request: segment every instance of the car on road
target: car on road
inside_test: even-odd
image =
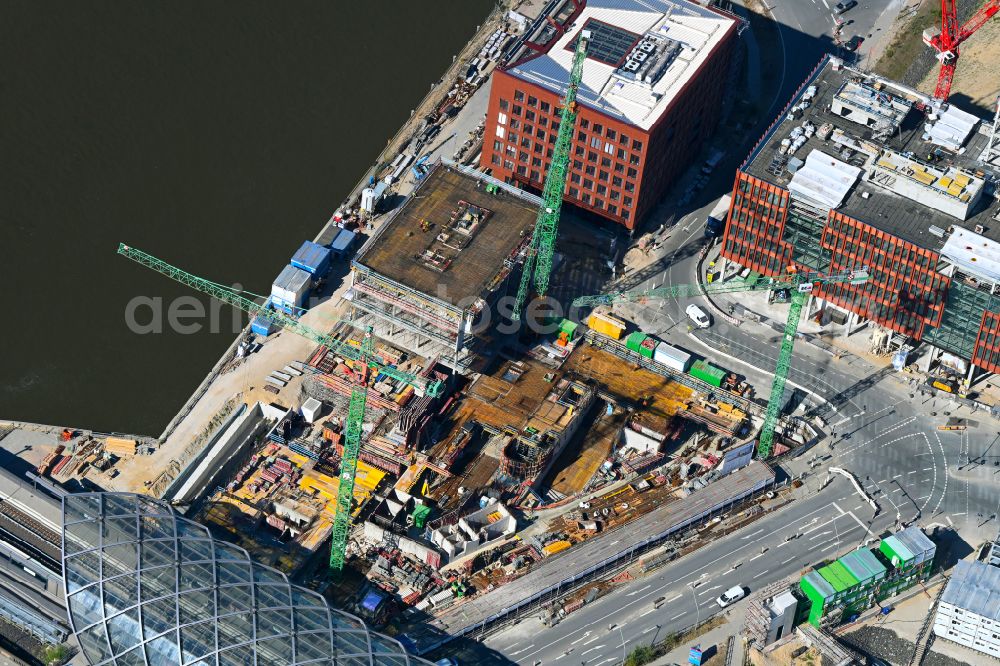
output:
[[[689,319],[690,319],[695,323],[697,327],[702,329],[709,328],[711,324],[711,320],[707,314],[702,308],[695,304],[689,304],[685,311]]]
[[[725,608],[745,597],[745,589],[741,586],[733,586],[717,598],[716,602],[721,608]]]
[[[857,0],[844,0],[838,3],[837,4],[834,9],[835,14],[842,14],[853,8],[857,6],[858,4]]]

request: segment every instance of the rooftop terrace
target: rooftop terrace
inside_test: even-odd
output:
[[[972,229],[982,224],[984,236],[1000,241],[1000,224],[989,178],[979,160],[989,138],[971,116],[955,109],[946,110],[935,123],[916,107],[921,100],[910,92],[845,67],[836,68],[830,59],[804,84],[789,106],[791,112],[781,117],[752,154],[744,170],[749,174],[781,186],[915,244],[940,251],[951,225]]]
[[[487,292],[504,269],[506,261],[516,255],[522,244],[528,241],[536,218],[539,202],[537,197],[502,186],[487,193],[488,180],[443,164],[437,164],[402,205],[362,249],[354,263],[451,306],[465,305]]]

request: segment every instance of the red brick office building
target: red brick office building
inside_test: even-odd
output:
[[[894,332],[911,343],[924,342],[933,347],[927,364],[945,355],[949,366],[971,374],[976,369],[1000,373],[1000,238],[999,211],[980,168],[987,136],[977,131],[981,120],[952,107],[928,117],[920,100],[905,88],[845,67],[838,61],[827,58],[814,70],[736,174],[731,205],[721,249],[723,259],[766,276],[783,275],[788,267],[833,273],[867,267],[871,277],[864,285],[834,284],[814,288],[804,317],[823,313],[845,317],[848,333],[858,324],[871,322]]]
[[[626,0],[588,5],[587,0],[568,0],[558,17],[531,36],[512,64],[493,72],[481,163],[497,177],[530,190],[541,190],[558,130],[561,99],[565,92],[576,39],[583,28],[592,33],[578,98],[578,114],[564,200],[632,229],[688,166],[716,125],[737,34],[737,21],[727,14],[682,0]]]

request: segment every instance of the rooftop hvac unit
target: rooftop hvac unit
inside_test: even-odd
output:
[[[622,68],[624,71],[631,72],[635,72],[639,70],[641,63],[634,60],[628,60]]]
[[[636,53],[631,57],[636,61],[642,63],[648,58],[648,54],[640,51]]]
[[[644,40],[639,43],[638,48],[640,50],[647,53],[652,53],[655,49],[655,45],[652,41]]]

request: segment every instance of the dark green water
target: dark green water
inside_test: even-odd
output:
[[[200,275],[263,293],[302,240],[313,237],[494,4],[488,0],[406,0],[263,2],[54,1],[6,3],[0,17],[0,290],[5,304],[0,320],[0,417],[158,435],[233,339],[231,324],[220,333],[136,335],[125,325],[125,307],[136,295],[161,296],[168,302],[187,290],[114,254],[118,241],[125,241]]]

